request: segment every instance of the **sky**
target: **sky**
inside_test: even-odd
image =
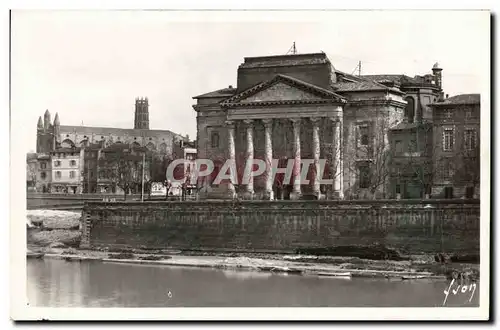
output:
[[[325,52],[336,69],[352,74],[360,60],[362,74],[394,73],[412,76],[430,73],[434,63],[438,61],[443,70],[443,86],[445,94],[481,93],[489,82],[490,17],[488,12],[448,11],[413,11],[229,12],[193,11],[187,12],[155,11],[24,11],[12,11],[11,32],[11,132],[22,133],[23,139],[17,140],[16,146],[27,152],[35,150],[37,120],[48,108],[53,119],[57,111],[62,125],[77,125],[133,128],[135,97],[149,97],[150,129],[164,129],[196,138],[196,113],[192,108],[194,96],[236,84],[237,69],[245,57],[286,54],[294,41],[299,53]]]

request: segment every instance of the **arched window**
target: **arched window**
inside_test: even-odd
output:
[[[155,150],[155,146],[154,144],[150,142],[150,144],[149,142],[146,146],[149,150],[153,151],[151,150]]]
[[[167,150],[167,145],[164,143],[160,144],[160,145],[159,149],[162,154],[166,154]]]
[[[413,97],[406,97],[405,100],[407,103],[407,105],[405,109],[405,118],[409,123],[413,123],[414,122],[415,112],[415,102]]]
[[[219,133],[217,132],[212,132],[211,135],[211,147],[214,148],[218,148],[219,146]]]
[[[61,146],[61,147],[66,148],[70,148],[74,147],[74,145],[73,141],[69,139],[66,139],[62,141]]]

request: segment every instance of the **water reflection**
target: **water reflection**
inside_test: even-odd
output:
[[[28,260],[28,298],[31,305],[45,307],[164,307],[181,306],[242,307],[303,306],[326,307],[428,307],[441,306],[444,298],[443,292],[447,287],[447,282],[426,280],[404,281],[354,278],[348,281],[332,278],[292,275],[285,276],[258,272],[236,271],[143,265],[116,264],[86,261],[82,262],[67,262],[60,260]],[[478,306],[479,286],[477,292],[469,304],[469,297],[449,295],[445,306]]]
[[[272,274],[267,272],[251,271],[226,270],[221,271],[227,277],[225,278],[241,280],[258,279],[266,279],[273,275]]]

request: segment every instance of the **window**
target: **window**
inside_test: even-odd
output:
[[[40,168],[42,169],[46,169],[46,164],[47,163],[43,162],[41,163],[40,164]]]
[[[401,192],[401,188],[400,184],[398,184],[395,186],[396,194],[400,194]]]
[[[211,147],[214,148],[218,148],[219,146],[219,136],[218,132],[212,132],[211,137]]]
[[[54,165],[55,167],[59,167],[61,165],[61,161],[57,160],[55,162],[54,160]]]
[[[369,144],[369,131],[367,126],[361,126],[360,128],[359,126],[360,138],[360,144],[364,146],[370,145]]]
[[[474,187],[468,186],[470,187],[466,187],[465,196],[465,197],[470,199],[474,197]]]
[[[60,171],[56,171],[55,173],[55,177],[56,179],[60,179],[61,177],[61,172]]]
[[[70,178],[75,178],[75,171],[70,171]]]
[[[453,187],[445,187],[444,190],[444,194],[446,199],[452,199],[453,197]]]
[[[41,172],[40,175],[40,176],[43,181],[46,177],[46,172]]]
[[[369,188],[370,182],[370,170],[369,165],[360,165],[359,168],[359,187],[362,188]]]
[[[452,161],[444,161],[443,163],[442,161],[441,168],[442,176],[443,180],[451,180],[455,173]]]
[[[468,120],[472,118],[472,111],[473,110],[470,109],[466,110],[465,114],[465,118]]]
[[[402,141],[400,140],[396,140],[395,143],[395,152],[398,154],[403,152],[403,150]]]
[[[75,160],[71,160],[70,162],[70,166],[76,166],[76,161]]]
[[[412,152],[418,151],[417,150],[417,143],[416,139],[411,139],[409,142],[409,151]]]
[[[415,112],[415,102],[413,97],[408,97],[404,99],[407,103],[407,107],[406,105],[404,112],[405,112],[405,118],[409,123],[413,123],[414,122]]]
[[[443,116],[446,119],[451,119],[452,117],[452,111],[450,109],[446,109],[445,111],[444,109]]]
[[[454,144],[454,129],[452,128],[444,128],[443,135],[443,150],[445,151],[449,151],[453,150]]]
[[[476,133],[475,129],[466,129],[465,132],[464,136],[465,140],[465,149],[468,150],[473,150],[476,146]]]
[[[93,171],[89,171],[89,177],[92,178],[94,177],[94,175]]]

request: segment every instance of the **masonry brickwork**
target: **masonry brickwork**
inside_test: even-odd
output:
[[[392,201],[288,201],[253,201],[169,202],[115,203],[89,202],[85,204],[82,216],[82,248],[112,247],[145,248],[204,249],[242,251],[269,251],[292,252],[297,248],[353,245],[380,244],[399,249],[407,253],[435,252],[479,254],[479,200]]]

